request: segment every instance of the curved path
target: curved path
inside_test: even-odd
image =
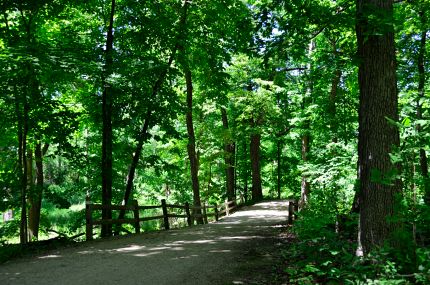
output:
[[[88,242],[78,246],[49,252],[40,256],[8,262],[0,266],[0,285],[13,284],[42,284],[46,285],[53,284],[89,284],[93,285],[124,284],[173,284],[177,285],[190,284],[262,284],[257,280],[261,274],[270,273],[276,248],[279,243],[279,234],[287,222],[288,210],[288,201],[270,201],[246,207],[216,223],[174,230],[154,232],[118,238]]]

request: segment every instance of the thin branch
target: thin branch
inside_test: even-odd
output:
[[[305,67],[296,67],[292,68],[283,68],[275,71],[278,72],[286,72],[298,70],[300,71],[303,70],[307,70],[307,68]]]

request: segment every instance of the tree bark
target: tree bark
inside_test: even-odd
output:
[[[42,149],[42,145],[39,141],[36,145],[34,153],[36,168],[36,185],[33,189],[33,191],[29,198],[30,207],[29,212],[29,240],[38,239],[39,231],[40,220],[42,199],[43,195],[44,180],[43,161],[43,156],[46,152],[49,145],[47,143]]]
[[[128,175],[127,177],[126,188],[124,193],[123,204],[126,205],[128,204],[133,188],[135,173],[142,152],[143,144],[147,135],[147,131],[149,126],[149,122],[151,114],[151,112],[148,112],[145,119],[144,124],[141,129],[139,134],[137,143],[129,169]],[[125,211],[121,209],[118,219],[123,219],[125,216]]]
[[[20,145],[22,146],[21,153],[21,159],[20,157],[22,170],[21,185],[21,210],[20,233],[20,243],[24,244],[28,243],[27,218],[27,201],[26,203],[27,197],[27,167],[26,163],[27,159],[26,158],[27,146],[28,122],[29,120],[28,115],[30,110],[28,100],[24,94],[23,98],[24,102],[23,103],[24,107],[23,111],[23,115],[21,141]],[[31,86],[31,79],[30,81],[29,81]]]
[[[226,192],[228,201],[233,201],[235,198],[235,171],[234,167],[235,163],[235,143],[231,137],[228,137],[224,143],[224,156],[226,176],[226,187],[227,191]],[[223,106],[221,109],[221,114],[222,118],[223,126],[226,132],[230,131],[229,127],[227,114],[226,110]]]
[[[250,155],[252,175],[252,201],[259,201],[263,199],[262,189],[262,185],[260,169],[260,150],[261,138],[261,134],[257,133],[253,133],[251,136],[250,151]]]
[[[195,140],[196,142],[194,131],[192,111],[193,109],[193,92],[192,77],[191,72],[186,63],[184,69],[186,82],[187,102],[186,123],[187,127],[188,139],[187,150],[190,163],[190,168],[192,184],[194,207],[201,207],[200,194],[199,182],[198,175],[198,160],[196,151]],[[196,220],[198,224],[203,224],[203,219],[200,215]],[[194,214],[201,215],[201,209],[194,209]]]
[[[115,10],[115,0],[111,0],[111,8],[106,43],[104,72],[103,79],[102,112],[103,125],[102,136],[102,205],[111,205],[112,199],[112,190],[113,170],[112,160],[113,162],[112,153],[113,144],[112,123],[112,114],[113,94],[111,85],[108,77],[112,74],[113,68],[113,53],[112,55],[113,47],[113,25]],[[101,236],[104,237],[112,236],[112,225],[102,225]],[[107,209],[102,209],[102,219],[112,219],[112,211]]]
[[[190,4],[191,0],[184,0],[184,16],[181,20],[183,29],[181,34],[179,34],[177,47],[180,52],[179,62],[183,70],[186,82],[186,102],[187,106],[186,117],[186,121],[188,137],[187,151],[190,163],[190,167],[193,195],[193,203],[195,207],[201,207],[200,192],[200,188],[198,174],[198,155],[197,155],[195,142],[196,142],[193,123],[193,90],[192,75],[188,60],[188,56],[186,46],[187,25],[186,20],[187,10]],[[203,224],[203,220],[200,209],[194,209],[193,213],[201,216],[196,219],[198,224]]]
[[[244,178],[243,176],[244,184],[244,190],[245,202],[247,202],[249,197],[248,196],[248,167],[245,162],[244,169]],[[248,146],[246,142],[244,142],[243,147],[243,153],[244,151],[243,157],[247,157],[248,154],[247,153]],[[246,158],[245,160],[246,163]]]
[[[301,195],[299,203],[299,207],[300,209],[304,208],[307,203],[308,203],[310,192],[310,183],[308,180],[308,176],[303,174],[302,173],[301,188]],[[302,160],[305,164],[308,160],[308,155],[310,148],[310,137],[307,131],[306,132],[302,137],[302,139],[301,143],[302,147],[301,152]]]
[[[306,163],[308,160],[308,154],[310,150],[310,121],[307,117],[303,126],[303,134],[301,140],[301,154],[303,163]],[[301,189],[301,196],[299,202],[299,209],[304,208],[307,203],[309,199],[311,188],[308,175],[302,174]],[[303,98],[302,109],[305,111],[310,102],[313,91],[312,66],[309,62],[308,67],[310,76],[305,96]],[[308,52],[309,56],[312,54],[316,47],[314,39],[309,44],[309,48]]]
[[[389,24],[385,26],[371,21],[381,14],[391,17],[393,13],[393,0],[357,0],[357,19],[356,30],[358,46],[358,54],[360,58],[359,73],[358,77],[360,90],[358,156],[359,154],[359,178],[360,182],[359,193],[360,214],[359,219],[359,247],[357,251],[358,255],[369,253],[375,247],[383,246],[385,242],[398,227],[397,223],[388,221],[395,215],[395,198],[401,191],[401,182],[392,176],[399,170],[391,163],[389,154],[393,151],[393,146],[399,146],[399,132],[397,128],[389,123],[386,118],[398,121],[398,104],[396,80],[396,68],[393,27]],[[392,23],[388,18],[387,22]]]
[[[15,90],[16,97],[15,98],[15,110],[17,118],[17,127],[18,149],[18,175],[20,183],[21,205],[20,233],[20,243],[23,244],[27,243],[27,225],[26,216],[26,199],[27,175],[26,170],[24,166],[26,147],[26,142],[25,142],[27,134],[27,123],[25,122],[26,118],[21,109],[21,105],[20,98],[18,96],[17,90]],[[23,97],[25,98],[25,94]]]
[[[277,198],[280,199],[281,197],[281,165],[282,167],[281,160],[281,153],[282,147],[281,142],[279,137],[277,140]]]
[[[417,63],[418,71],[418,76],[419,80],[418,85],[417,113],[417,120],[422,120],[422,106],[420,101],[425,97],[425,83],[426,79],[425,74],[425,58],[427,35],[427,21],[423,6],[421,7],[419,13],[421,25],[421,29],[422,29]],[[425,150],[422,147],[419,151],[420,163],[421,175],[423,176],[424,184],[424,200],[426,204],[430,206],[430,181],[428,169],[427,155]],[[417,125],[417,130],[419,134],[421,131],[421,126]]]

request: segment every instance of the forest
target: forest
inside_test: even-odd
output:
[[[292,284],[428,284],[430,276],[430,181],[427,158],[430,144],[430,0],[151,0],[0,0],[0,196],[0,253],[13,244],[25,245],[52,238],[59,233],[64,236],[78,236],[85,231],[85,198],[103,205],[120,205],[135,200],[144,205],[157,204],[163,198],[170,203],[213,204],[241,197],[249,203],[266,199],[297,199],[300,212],[291,230],[295,239],[285,250],[295,262],[282,269]],[[112,226],[102,226],[100,236],[113,236]],[[159,229],[160,223],[143,224],[143,230]],[[112,211],[103,210],[101,219],[112,219]]]

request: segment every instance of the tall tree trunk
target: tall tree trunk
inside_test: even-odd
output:
[[[23,127],[21,135],[21,159],[20,157],[22,169],[21,186],[21,211],[20,232],[20,243],[25,244],[28,242],[27,225],[27,174],[26,156],[27,148],[28,121],[29,120],[28,115],[30,110],[28,100],[24,94],[23,98],[24,102],[23,103],[24,107],[23,112],[23,116],[22,127]]]
[[[24,122],[25,118],[21,109],[21,105],[20,98],[16,89],[15,92],[16,95],[15,100],[15,110],[17,118],[17,127],[18,149],[18,175],[20,183],[21,205],[21,210],[20,233],[20,243],[23,244],[27,243],[27,232],[26,209],[26,190],[27,184],[26,171],[24,166],[25,152],[26,147],[24,142],[24,138],[26,138],[26,123]],[[23,97],[25,98],[25,94]]]
[[[115,10],[115,0],[111,0],[111,8],[106,43],[104,72],[103,79],[102,112],[103,125],[102,138],[102,205],[111,205],[112,199],[112,190],[113,170],[112,160],[113,162],[112,153],[113,144],[112,123],[112,112],[113,96],[112,87],[109,81],[109,77],[113,71],[113,25]],[[102,225],[101,236],[104,237],[112,236],[112,225]],[[107,209],[102,209],[102,219],[112,219],[112,211]]]
[[[237,193],[238,175],[238,146],[235,142],[234,159],[234,192],[234,196],[237,197]]]
[[[419,49],[418,54],[418,74],[419,78],[418,87],[417,113],[417,119],[422,121],[422,106],[420,101],[425,97],[425,58],[427,35],[428,30],[427,27],[427,21],[424,9],[425,8],[421,7],[419,13],[421,24],[421,29],[422,29]],[[430,206],[430,180],[429,176],[427,158],[426,152],[422,147],[419,151],[420,163],[420,167],[424,182],[424,199],[426,204]],[[421,132],[421,126],[419,124],[416,131]]]
[[[34,153],[36,168],[36,185],[33,190],[29,198],[30,207],[29,212],[29,240],[38,239],[40,220],[42,199],[43,195],[44,178],[43,165],[43,157],[44,153],[46,153],[48,145],[45,145],[42,149],[42,145],[39,141],[36,145]]]
[[[307,117],[303,126],[303,134],[301,140],[301,154],[303,163],[306,163],[308,160],[308,154],[310,150],[310,121]],[[302,209],[307,203],[309,199],[310,191],[311,187],[308,175],[302,173],[301,190],[301,196],[299,202],[299,208]],[[302,109],[306,110],[312,98],[311,98],[313,91],[312,66],[310,62],[308,65],[308,69],[310,73],[310,76],[307,89],[304,97],[303,98]],[[309,43],[309,48],[308,53],[310,57],[316,47],[314,39]]]
[[[277,141],[277,198],[280,199],[281,197],[281,165],[282,167],[281,160],[281,153],[282,147],[280,138],[278,138]]]
[[[227,135],[227,138],[224,143],[224,156],[226,176],[226,184],[227,192],[226,190],[227,197],[229,201],[233,201],[235,198],[235,171],[234,167],[235,163],[235,143],[231,137]],[[221,114],[222,118],[223,126],[226,132],[230,132],[229,127],[227,114],[226,110],[223,106],[221,109]]]
[[[190,70],[186,64],[184,70],[186,82],[187,102],[186,125],[187,125],[188,139],[187,150],[190,163],[190,168],[192,184],[194,207],[201,207],[200,194],[199,182],[198,175],[198,161],[195,142],[196,141],[194,131],[192,111],[193,109],[193,93],[192,76]],[[201,216],[196,219],[198,224],[203,224],[203,219]],[[197,209],[193,212],[198,215],[201,215],[201,209]]]
[[[33,151],[28,145],[27,148],[26,162],[27,184],[27,206],[29,203],[31,207],[32,194],[33,195],[34,193],[34,186],[33,165]],[[27,229],[28,241],[31,242],[32,240],[32,236],[29,228],[30,218],[30,212],[28,212],[27,219],[27,224],[28,222]]]
[[[200,192],[200,188],[198,176],[198,156],[195,143],[196,142],[193,123],[193,91],[192,74],[190,69],[186,47],[187,37],[186,39],[187,32],[186,13],[191,1],[189,0],[184,0],[184,16],[181,21],[183,21],[182,25],[183,27],[182,32],[178,38],[178,51],[180,52],[179,61],[184,73],[186,82],[186,104],[187,102],[186,120],[188,139],[187,150],[190,163],[190,168],[193,193],[193,205],[196,207],[201,207]],[[201,216],[196,219],[198,224],[203,224],[203,219],[201,215],[202,211],[199,209],[194,209],[193,213]]]
[[[247,152],[248,146],[246,142],[244,142],[243,146],[243,150],[244,154],[243,155],[245,164],[243,168],[244,170],[244,174],[243,178],[244,182],[244,192],[245,202],[247,202],[249,197],[248,196],[248,165],[246,165],[246,161],[247,161],[246,157],[248,156]]]
[[[302,209],[307,203],[309,198],[310,192],[310,183],[308,180],[308,176],[304,174],[302,174],[301,187],[301,195],[299,203],[299,208]],[[308,160],[308,155],[310,148],[310,142],[309,144],[310,137],[308,131],[307,130],[303,136],[302,135],[301,145],[302,147],[301,152],[302,160],[305,164]],[[309,123],[306,124],[309,126]]]
[[[212,161],[209,161],[209,172],[207,184],[207,192],[205,192],[209,194],[211,190],[212,176]]]
[[[260,150],[261,138],[261,134],[257,133],[251,134],[250,151],[250,155],[252,175],[252,201],[258,201],[263,199],[262,189],[262,185],[260,169]]]
[[[392,18],[393,12],[393,0],[357,0],[357,21],[356,28],[358,47],[358,54],[360,58],[359,73],[360,100],[359,113],[359,135],[358,144],[360,189],[359,190],[359,247],[357,251],[358,255],[369,253],[375,247],[383,246],[385,242],[398,227],[396,223],[390,222],[390,218],[395,214],[395,196],[401,193],[401,182],[392,176],[398,168],[391,163],[389,154],[393,150],[392,146],[399,146],[399,132],[397,128],[388,122],[387,118],[398,121],[398,102],[396,80],[396,64],[395,59],[394,36],[392,28],[371,21],[381,15]],[[391,23],[388,18],[386,23]],[[381,180],[390,181],[388,183]]]
[[[124,193],[123,204],[126,205],[128,204],[133,188],[135,173],[140,157],[142,152],[143,144],[145,140],[147,134],[147,130],[148,130],[151,113],[152,112],[148,111],[146,118],[142,127],[139,134],[137,143],[129,169],[127,179],[125,192]],[[118,219],[123,219],[125,216],[125,210],[121,210]],[[117,232],[114,234],[118,234],[118,230]]]

